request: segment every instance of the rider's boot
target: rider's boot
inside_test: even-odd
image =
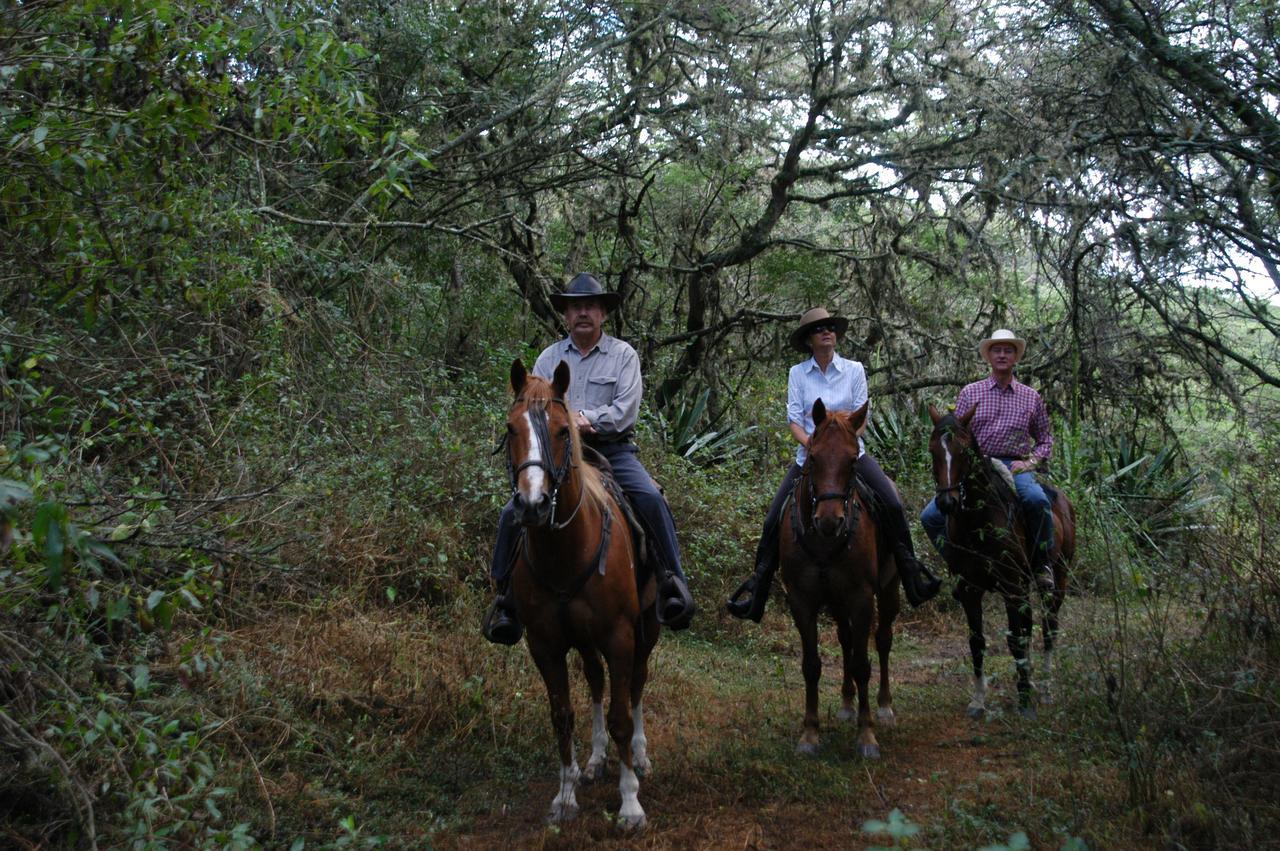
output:
[[[906,547],[901,547],[896,555],[899,576],[907,599],[912,607],[917,607],[928,601],[937,595],[942,585],[942,580],[931,572],[927,566],[922,562]]]
[[[670,571],[658,585],[657,616],[660,623],[672,630],[681,630],[688,627],[697,610],[684,577],[674,571]]]
[[[752,576],[743,582],[728,600],[726,606],[731,615],[759,623],[762,619],[766,603],[770,592],[773,576],[778,566],[777,557],[758,560]],[[739,599],[746,595],[745,599]]]
[[[485,638],[491,642],[506,645],[515,645],[523,635],[523,627],[519,621],[511,589],[510,577],[498,587],[499,593],[486,612],[482,625],[482,632]]]

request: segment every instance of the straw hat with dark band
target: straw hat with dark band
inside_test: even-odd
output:
[[[580,273],[571,280],[563,292],[550,294],[550,301],[557,310],[563,312],[571,300],[591,298],[599,300],[607,311],[612,311],[620,302],[620,294],[604,290],[599,281],[592,275],[588,273]]]
[[[820,325],[828,325],[833,326],[837,335],[843,338],[848,326],[848,319],[841,317],[835,317],[830,315],[825,308],[817,307],[805,312],[800,318],[800,325],[791,334],[789,340],[791,347],[797,351],[807,354],[811,352],[808,340],[814,329]]]
[[[1011,331],[1007,329],[997,329],[991,337],[983,340],[978,345],[978,350],[983,360],[988,360],[988,353],[991,346],[998,343],[1009,344],[1015,348],[1016,356],[1020,360],[1025,351],[1026,345],[1025,341],[1019,338]]]

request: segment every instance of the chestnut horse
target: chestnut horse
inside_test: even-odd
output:
[[[555,823],[577,816],[576,787],[580,777],[589,781],[603,775],[607,740],[603,705],[604,677],[601,655],[609,670],[610,694],[607,728],[620,754],[619,788],[622,802],[617,821],[627,828],[643,828],[646,818],[638,799],[638,776],[648,768],[641,702],[649,655],[659,636],[653,579],[639,592],[631,533],[622,511],[595,468],[583,463],[581,442],[564,398],[571,380],[568,364],[560,362],[550,382],[528,374],[518,358],[511,366],[510,383],[515,398],[508,412],[506,442],[515,509],[525,532],[512,575],[515,602],[531,655],[546,685],[560,756],[560,786],[547,818]],[[577,649],[592,698],[592,751],[584,771],[579,772],[572,739],[574,716],[569,689],[567,653]]]
[[[1034,619],[1030,592],[1031,576],[1029,545],[1012,479],[1000,461],[983,455],[969,427],[976,408],[959,418],[950,413],[943,415],[932,404],[929,410],[934,426],[929,445],[935,479],[937,507],[947,518],[947,542],[943,553],[950,569],[962,579],[956,594],[968,620],[974,691],[967,712],[974,719],[985,713],[987,680],[984,674],[985,637],[983,630],[982,596],[987,591],[999,593],[1004,600],[1008,622],[1007,642],[1016,666],[1019,713],[1034,718],[1029,650]],[[1045,677],[1039,691],[1041,699],[1048,703],[1053,649],[1058,630],[1058,614],[1064,599],[1069,567],[1075,552],[1075,522],[1073,506],[1063,493],[1048,488],[1052,506],[1054,545],[1050,556],[1055,588],[1045,599],[1043,635]]]
[[[820,398],[813,405],[815,428],[808,447],[808,456],[782,521],[790,524],[791,534],[780,534],[780,561],[787,598],[802,644],[806,693],[804,727],[796,751],[805,754],[816,753],[819,743],[818,686],[821,670],[818,640],[818,615],[825,609],[834,617],[843,653],[842,720],[854,718],[852,704],[856,688],[859,755],[876,759],[880,754],[869,707],[870,662],[868,656],[868,636],[878,607],[876,642],[880,665],[877,722],[887,727],[895,723],[887,666],[892,643],[892,626],[900,606],[896,568],[890,548],[880,546],[867,503],[857,486],[853,466],[859,454],[858,432],[867,417],[867,405],[854,412],[828,412]]]

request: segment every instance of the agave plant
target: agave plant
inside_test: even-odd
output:
[[[717,429],[713,420],[706,415],[710,393],[709,388],[695,388],[671,401],[665,411],[659,411],[656,417],[665,442],[671,452],[702,466],[722,462],[739,454],[746,448],[742,438],[756,428],[754,426]]]

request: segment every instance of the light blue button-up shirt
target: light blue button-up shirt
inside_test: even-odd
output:
[[[811,436],[815,428],[812,413],[814,402],[820,397],[828,411],[855,411],[868,401],[868,387],[864,368],[862,363],[834,355],[824,374],[813,357],[792,367],[789,374],[787,413],[789,422],[798,424]],[[796,464],[803,464],[807,456],[807,449],[802,445],[797,449]],[[863,441],[859,437],[859,455],[866,451]]]
[[[643,391],[639,357],[631,345],[622,340],[603,334],[595,346],[584,356],[568,336],[545,348],[536,361],[532,373],[550,381],[561,359],[570,366],[570,385],[566,394],[569,409],[580,410],[595,429],[598,439],[608,441],[625,438],[634,431]]]

